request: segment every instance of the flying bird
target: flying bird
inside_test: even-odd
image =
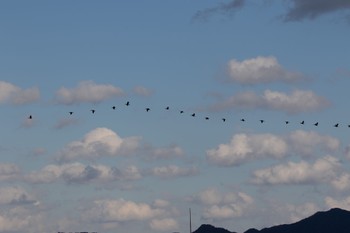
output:
[[[205,117],[206,120],[209,120],[209,117]]]
[[[72,115],[73,113],[74,112],[70,111],[69,114]]]
[[[285,124],[289,124],[289,121],[285,121]]]
[[[182,110],[181,109],[180,114],[183,114],[185,112]]]
[[[303,124],[304,126],[304,120],[299,123],[302,124]]]
[[[128,100],[125,105],[128,106],[130,105],[130,102]]]
[[[93,113],[91,114],[94,114],[96,110],[94,109],[89,110]]]
[[[245,122],[245,119],[243,118],[239,121]]]
[[[28,119],[32,119],[32,115],[29,115]]]
[[[337,123],[333,126],[336,127],[340,126],[339,125],[339,123]]]
[[[169,110],[169,106],[168,106],[164,109]]]
[[[116,108],[116,106],[112,106],[112,109],[115,110]]]
[[[260,123],[264,123],[264,120],[260,120]]]
[[[225,122],[227,120],[224,118],[222,118],[222,121]]]
[[[315,125],[313,126],[318,126],[319,123],[317,122],[313,124]]]
[[[190,116],[195,117],[195,113],[194,113]]]
[[[150,108],[147,108],[145,109],[147,113],[148,112],[150,111]]]

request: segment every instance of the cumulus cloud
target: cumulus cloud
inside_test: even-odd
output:
[[[242,133],[234,135],[229,143],[225,144],[220,144],[217,148],[211,149],[207,151],[207,158],[209,162],[222,166],[232,166],[241,164],[249,160],[255,159],[263,157],[267,157],[280,158],[285,156],[288,151],[288,147],[286,141],[280,137],[272,134],[255,134],[250,135]]]
[[[0,80],[0,104],[3,103],[7,103],[11,104],[20,105],[32,103],[36,101],[40,98],[40,92],[38,88],[36,87],[29,88],[27,89],[23,89],[10,83],[3,81]]]
[[[26,175],[24,178],[27,182],[34,183],[50,183],[54,182],[58,180],[62,180],[68,183],[84,183],[93,182],[98,183],[118,181],[127,181],[140,179],[142,177],[141,173],[137,167],[133,166],[129,166],[122,169],[115,167],[111,167],[103,165],[86,165],[79,163],[69,163],[71,164],[53,165],[48,165],[39,171],[34,171]]]
[[[115,222],[119,223],[136,220],[140,221],[149,220],[156,217],[162,216],[165,212],[165,210],[159,208],[155,208],[148,204],[144,203],[138,203],[122,199],[107,199],[103,200],[95,200],[91,209],[87,210],[84,217],[88,220],[90,219],[94,221],[103,222]]]
[[[235,12],[243,7],[245,3],[245,0],[232,0],[227,3],[220,3],[216,6],[204,9],[196,12],[197,13],[193,16],[193,20],[206,20],[214,15],[218,14],[223,15],[233,15]]]
[[[139,144],[139,138],[135,137],[121,138],[118,134],[111,130],[107,128],[96,128],[88,133],[80,140],[71,142],[67,145],[59,152],[58,159],[60,162],[70,161],[77,158],[90,159],[96,158],[104,156],[117,156],[123,154],[127,154],[134,150],[138,148]]]
[[[265,90],[263,94],[259,95],[254,92],[250,91],[246,92],[242,92],[230,97],[227,99],[219,102],[212,105],[207,108],[210,111],[224,111],[234,109],[261,109],[279,111],[284,112],[290,114],[295,114],[305,112],[313,112],[318,111],[327,107],[330,105],[330,102],[325,98],[316,94],[312,91],[308,90],[295,90],[290,93],[278,92],[280,91]]]
[[[253,177],[252,182],[256,184],[267,184],[271,185],[284,184],[306,184],[329,183],[337,176],[337,172],[341,166],[339,160],[334,157],[328,156],[323,158],[316,160],[313,164],[303,161],[297,163],[295,162],[289,162],[286,164],[279,165],[269,168],[255,171]]]
[[[254,201],[252,197],[245,193],[241,192],[229,192],[223,193],[219,191],[215,188],[209,188],[199,193],[193,197],[193,200],[198,202],[204,205],[204,209],[201,217],[206,220],[212,221],[217,220],[222,220],[237,217],[243,216],[246,211],[253,205]]]
[[[182,168],[175,165],[167,165],[169,166],[156,167],[151,170],[152,175],[162,178],[168,178],[183,177],[192,176],[198,174],[198,170],[194,167],[188,168]]]
[[[248,84],[250,85],[255,84],[277,82],[284,82],[291,83],[300,81],[306,79],[306,78],[303,74],[296,72],[289,71],[280,65],[275,57],[271,56],[267,57],[259,56],[258,57],[241,61],[234,59],[230,60],[227,65],[228,75],[228,80],[234,82],[242,84]]]
[[[334,152],[340,149],[340,141],[336,138],[326,135],[322,135],[316,132],[312,131],[297,130],[290,133],[287,138],[288,143],[293,151],[296,153],[306,156],[311,155],[316,150],[314,149],[318,147],[318,148],[328,152]]]
[[[315,132],[311,131],[296,130],[286,135],[262,134],[250,134],[242,133],[234,135],[229,143],[224,144],[220,144],[215,148],[207,150],[206,153],[207,160],[211,163],[221,166],[236,166],[249,161],[264,158],[270,158],[279,159],[293,153],[303,156],[310,156],[315,150],[334,151],[338,150],[340,146],[340,143],[338,139],[325,135],[321,135]]]
[[[341,173],[341,174],[332,180],[331,183],[334,188],[339,191],[346,191],[350,190],[350,174],[348,173]]]
[[[76,88],[70,88],[62,87],[56,92],[55,99],[57,103],[68,105],[83,103],[92,103],[96,104],[109,99],[122,96],[124,93],[122,89],[118,87],[114,86],[110,84],[97,84],[92,81],[81,81]]]
[[[20,169],[17,165],[13,164],[1,164],[0,162],[0,181],[5,181],[18,179],[20,176]]]
[[[300,21],[306,19],[312,20],[324,14],[330,13],[332,12],[350,10],[350,2],[347,0],[331,0],[333,1],[326,0],[320,0],[316,1],[312,0],[290,0],[291,6],[288,11],[284,18],[285,21]]]

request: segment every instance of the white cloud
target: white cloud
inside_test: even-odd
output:
[[[31,206],[31,208],[25,208],[28,206],[18,206],[8,209],[0,210],[0,232],[25,232],[32,233],[41,232],[45,232],[44,228],[45,222],[45,216],[41,213]]]
[[[164,214],[164,210],[158,208],[154,208],[146,203],[138,203],[121,199],[107,199],[105,200],[98,200],[94,201],[92,208],[86,212],[85,216],[84,216],[87,220],[92,219],[95,221],[97,220],[100,222],[124,222],[136,220],[142,221],[151,219],[155,217],[161,216]]]
[[[250,135],[242,133],[234,135],[231,140],[228,144],[220,144],[217,148],[208,150],[207,153],[207,158],[209,162],[222,166],[231,166],[238,165],[247,161],[263,157],[267,157],[280,158],[285,156],[287,152],[288,147],[285,141],[281,137],[270,134],[255,134]]]
[[[169,166],[156,167],[152,169],[152,174],[155,176],[162,178],[171,178],[187,176],[192,176],[198,174],[198,170],[194,167],[188,168],[182,168],[175,165],[167,165]]]
[[[204,205],[204,209],[202,214],[202,218],[209,221],[229,219],[230,218],[239,217],[243,216],[248,209],[253,205],[254,201],[252,197],[245,193],[241,192],[231,192],[223,193],[214,188],[210,188],[197,194],[193,199],[198,202]]]
[[[297,163],[293,162],[289,162],[286,164],[279,165],[265,169],[258,170],[253,173],[254,177],[252,182],[256,184],[267,184],[271,185],[284,184],[306,184],[329,183],[337,176],[337,172],[340,168],[340,164],[339,160],[334,157],[328,156],[317,160],[312,164],[302,161]]]
[[[106,182],[121,181],[125,181],[136,180],[142,178],[141,173],[137,167],[133,166],[128,166],[122,169],[114,167],[110,167],[102,165],[86,165],[79,163],[69,163],[71,164],[53,165],[48,165],[39,171],[35,171],[28,174],[23,178],[30,183],[51,183],[56,181],[60,179],[65,181],[67,183],[82,183],[93,182],[99,184]]]
[[[296,130],[287,135],[261,134],[250,134],[242,133],[234,135],[229,143],[218,145],[216,148],[207,150],[206,154],[207,160],[211,163],[221,166],[236,166],[249,161],[264,158],[270,158],[279,159],[293,153],[303,156],[310,155],[317,150],[323,150],[329,152],[337,151],[340,146],[340,142],[338,139],[325,135],[321,135],[315,132],[311,131]]]
[[[8,103],[18,105],[26,104],[31,103],[37,101],[40,97],[40,92],[38,88],[37,87],[33,87],[28,89],[23,89],[10,83],[3,81],[0,80],[0,103]]]
[[[346,191],[350,190],[350,174],[348,173],[342,173],[334,179],[333,179],[331,183],[335,189],[337,189],[339,191]]]
[[[340,141],[337,139],[333,137],[325,135],[320,135],[318,132],[310,131],[297,130],[290,133],[287,139],[289,145],[293,147],[292,149],[297,153],[303,155],[310,155],[314,152],[315,148],[318,148],[324,150],[328,152],[333,152],[339,150],[340,146]]]
[[[260,56],[250,59],[244,60],[241,62],[237,60],[233,59],[228,62],[228,70],[229,80],[242,84],[254,84],[276,82],[274,81],[289,82],[287,83],[299,81],[305,79],[306,77],[300,73],[296,72],[292,72],[285,69],[280,65],[275,57],[271,56],[267,57]]]
[[[74,141],[70,143],[59,152],[58,161],[70,161],[78,158],[91,159],[100,157],[105,156],[117,156],[123,154],[127,154],[134,150],[138,148],[139,144],[139,137],[134,137],[122,138],[113,131],[107,128],[96,128],[85,135],[82,139],[78,141]]]
[[[168,232],[177,230],[179,229],[179,225],[177,221],[175,219],[171,218],[165,218],[161,219],[155,219],[151,220],[150,225],[151,229],[158,231],[164,232]]]
[[[20,174],[20,169],[17,165],[13,164],[1,164],[0,162],[0,181],[13,180],[19,178]]]
[[[55,99],[58,103],[68,105],[83,103],[99,103],[105,100],[113,98],[122,96],[124,94],[122,89],[114,86],[110,84],[97,84],[92,81],[81,81],[76,88],[70,88],[62,87],[56,92]]]
[[[223,111],[233,109],[261,109],[279,111],[284,112],[290,114],[295,114],[303,112],[312,112],[320,110],[325,108],[329,106],[330,102],[323,97],[316,95],[313,91],[307,90],[295,90],[290,93],[278,92],[280,91],[265,90],[263,94],[259,95],[251,91],[239,93],[236,95],[230,97],[226,100],[214,104],[208,107],[208,110],[213,111]]]

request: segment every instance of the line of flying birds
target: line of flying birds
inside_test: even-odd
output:
[[[337,123],[332,126],[336,128],[337,128],[341,125],[338,123]],[[93,114],[95,114],[96,110],[95,109],[91,109],[90,112]],[[151,111],[151,108],[150,109],[149,107],[145,108],[146,113],[147,112]],[[130,101],[127,101],[125,104],[125,106],[130,106]],[[29,115],[28,118],[30,120],[34,119],[33,118],[33,115]],[[245,118],[241,118],[240,120],[241,122],[245,122],[246,121]],[[258,121],[262,124],[266,121],[262,119]],[[74,112],[72,111],[68,111],[69,115],[73,115]],[[305,121],[303,120],[299,123],[302,125],[306,124],[305,123]],[[166,105],[165,110],[170,110],[170,107]],[[312,125],[317,126],[319,125],[319,122],[316,122]],[[196,117],[196,113],[192,113],[191,115],[192,117]],[[114,110],[116,110],[117,107],[115,106],[110,107]],[[226,122],[226,118],[222,118],[220,119],[224,122]],[[180,114],[184,114],[184,111],[182,110],[179,111]],[[289,121],[285,121],[285,124],[287,125],[291,122]],[[211,119],[208,117],[203,118],[206,120],[207,120]],[[347,127],[350,128],[350,124],[348,124]]]

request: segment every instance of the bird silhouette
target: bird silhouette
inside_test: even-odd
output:
[[[180,114],[183,114],[185,112],[182,110],[181,109]]]
[[[313,126],[318,126],[319,123],[317,122],[313,124],[315,125]]]
[[[260,120],[260,123],[264,123],[264,120]]]
[[[116,108],[116,106],[112,106],[112,109],[115,110]]]
[[[304,120],[299,123],[302,124],[303,124],[304,126]]]
[[[148,112],[150,111],[150,108],[147,108],[145,109],[147,113]]]
[[[28,115],[30,116],[27,118],[31,120],[33,118],[32,115]]]
[[[337,123],[333,126],[336,127],[340,126],[339,125],[339,123]]]
[[[70,111],[69,114],[72,115],[73,113],[74,112]]]
[[[94,109],[89,110],[93,113],[91,114],[94,114],[96,110]]]
[[[224,118],[222,118],[222,121],[225,122],[227,120]]]
[[[285,121],[285,124],[289,124],[289,121]]]
[[[209,117],[205,117],[206,120],[209,120]]]
[[[130,105],[130,102],[128,100],[125,105],[128,106]]]
[[[245,119],[243,118],[239,121],[245,122]]]
[[[169,106],[168,106],[164,109],[169,110]]]
[[[195,117],[196,114],[194,113],[190,116]]]

